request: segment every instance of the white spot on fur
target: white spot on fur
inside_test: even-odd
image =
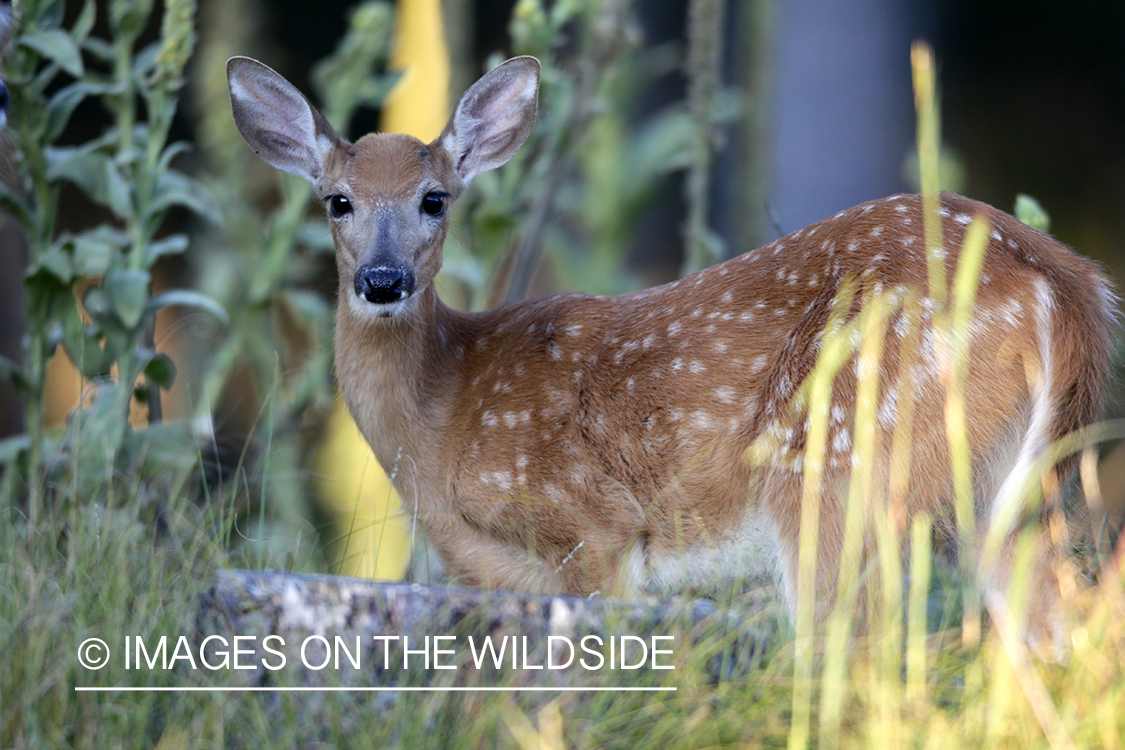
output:
[[[692,413],[691,422],[692,426],[704,430],[710,430],[715,426],[710,415],[702,411],[696,411]]]
[[[897,420],[897,396],[899,383],[896,381],[895,387],[888,390],[883,400],[878,413],[878,420],[881,425],[888,428],[893,428]]]

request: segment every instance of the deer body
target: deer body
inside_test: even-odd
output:
[[[228,65],[236,123],[253,148],[270,164],[310,179],[329,209],[340,277],[336,343],[337,376],[347,405],[410,512],[415,512],[455,577],[466,583],[581,594],[623,592],[767,575],[776,566],[790,601],[794,600],[806,419],[791,403],[816,360],[838,289],[850,278],[859,301],[892,289],[918,297],[921,313],[895,312],[887,329],[879,386],[875,477],[885,488],[904,382],[912,395],[911,471],[906,495],[910,512],[942,512],[952,500],[940,339],[931,323],[921,198],[901,195],[855,207],[744,255],[666,285],[614,298],[569,293],[465,314],[443,306],[433,287],[447,227],[447,208],[476,173],[501,165],[523,144],[535,115],[538,63],[519,57],[493,70],[464,95],[444,133],[430,145],[402,135],[369,135],[352,144],[339,137],[293,87],[260,63],[235,57]],[[1050,442],[1096,418],[1107,376],[1113,297],[1098,267],[1049,237],[984,204],[945,193],[941,210],[951,280],[967,224],[980,214],[992,228],[973,320],[966,409],[979,516],[983,521]],[[835,585],[854,435],[856,366],[842,369],[833,389],[820,525],[817,592],[829,596]],[[766,462],[748,462],[745,450],[765,435],[777,449]],[[1002,587],[1008,575],[1003,562],[985,585]],[[1035,590],[1050,601],[1052,585],[1046,573]],[[915,358],[901,355],[911,335],[918,342]]]

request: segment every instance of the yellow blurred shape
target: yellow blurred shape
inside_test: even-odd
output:
[[[402,77],[384,104],[382,126],[383,131],[409,134],[428,142],[440,134],[449,116],[448,93],[450,77],[450,64],[443,34],[440,0],[403,0],[398,6],[396,40],[391,59],[391,69],[402,72]]]
[[[324,507],[334,518],[344,535],[334,546],[341,574],[388,580],[401,580],[410,556],[409,528],[402,515],[399,500],[386,476],[347,411],[342,399],[338,399],[320,449],[318,472],[322,477],[321,494]]]
[[[320,455],[320,474],[326,478],[322,492],[323,504],[334,516],[338,526],[345,530],[346,539],[341,544],[340,572],[344,574],[385,579],[401,578],[409,561],[409,532],[401,511],[401,502],[340,400],[329,420],[327,437]],[[384,104],[382,131],[411,134],[427,142],[439,135],[448,117],[449,58],[443,35],[440,0],[402,0],[398,5],[396,41],[391,60],[391,68],[402,72],[402,78]]]

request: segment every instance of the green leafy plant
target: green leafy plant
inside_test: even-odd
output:
[[[30,519],[34,525],[40,509],[46,458],[67,454],[76,477],[102,474],[107,453],[123,463],[137,458],[161,431],[133,431],[128,420],[134,397],[148,404],[150,424],[160,422],[160,389],[169,387],[176,371],[169,357],[154,350],[153,333],[156,312],[172,304],[202,308],[225,322],[227,313],[209,297],[183,289],[153,295],[152,268],[163,256],[184,253],[189,243],[187,234],[160,235],[171,211],[180,207],[211,221],[219,218],[215,202],[199,183],[172,165],[177,156],[189,150],[188,143],[168,143],[186,64],[194,45],[195,0],[169,0],[163,12],[160,39],[140,50],[135,49],[154,6],[151,0],[116,0],[109,5],[109,39],[92,36],[97,3],[87,1],[70,29],[62,28],[64,4],[59,0],[24,2],[12,60],[5,69],[12,92],[12,132],[23,189],[2,195],[4,207],[25,227],[30,245],[26,279],[28,332],[24,364],[3,363],[27,403],[27,436],[9,442],[0,455],[8,463],[18,458],[28,490]],[[93,398],[78,411],[70,432],[48,437],[43,420],[47,362],[60,345],[83,377],[95,386]],[[65,182],[76,186],[89,200],[107,210],[107,220],[87,230],[59,232],[59,194]],[[111,115],[111,123],[99,136],[78,145],[58,145],[76,109],[89,101],[100,103]]]

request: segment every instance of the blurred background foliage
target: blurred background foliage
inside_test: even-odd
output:
[[[24,20],[4,70],[14,95],[3,200],[11,216],[0,240],[0,460],[6,465],[0,490],[37,514],[62,485],[78,498],[102,497],[118,476],[151,491],[157,517],[161,492],[184,491],[234,504],[243,536],[268,562],[301,568],[333,567],[313,537],[329,545],[342,540],[317,503],[315,454],[333,403],[331,348],[335,286],[330,234],[306,184],[276,175],[246,148],[231,121],[223,63],[233,53],[258,57],[295,82],[350,139],[379,127],[387,98],[402,73],[394,64],[396,3],[276,0],[30,0],[16,5]],[[439,288],[447,303],[466,309],[559,289],[611,294],[651,285],[748,250],[848,206],[916,186],[908,50],[912,38],[929,37],[941,62],[947,186],[1010,211],[1019,192],[1032,193],[1050,214],[1055,235],[1120,272],[1125,218],[1125,8],[1115,0],[1066,5],[1044,0],[898,3],[893,0],[555,0],[444,0],[449,75],[432,81],[450,105],[488,67],[513,54],[534,54],[544,62],[540,118],[530,141],[507,169],[481,176],[457,207]],[[1125,493],[1125,461],[1109,460],[1108,500]]]

